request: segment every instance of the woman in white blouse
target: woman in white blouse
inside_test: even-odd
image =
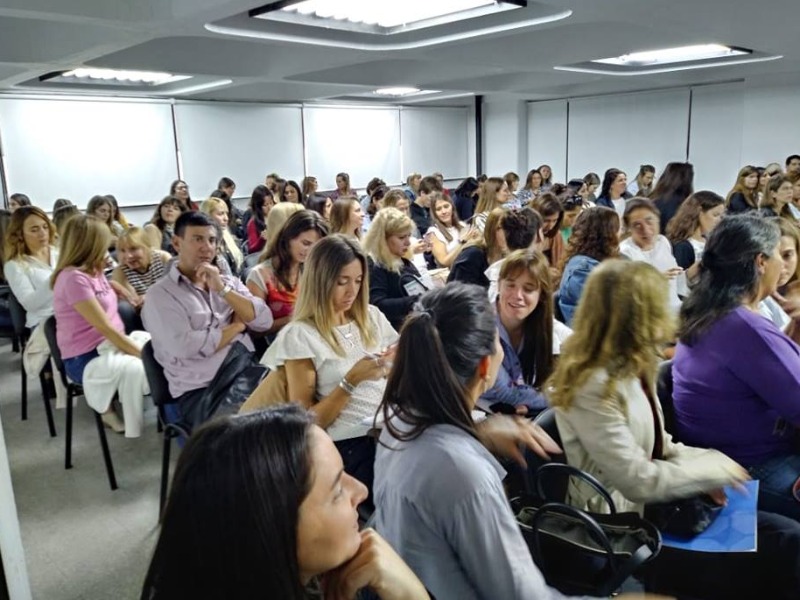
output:
[[[316,414],[317,424],[327,430],[343,457],[345,470],[371,488],[375,450],[375,439],[367,435],[373,423],[386,386],[386,377],[398,335],[378,308],[369,304],[369,288],[367,284],[367,260],[356,239],[340,234],[334,234],[317,242],[307,257],[292,321],[283,328],[261,361],[272,370],[284,365],[288,386],[288,398],[302,404]]]
[[[432,253],[438,266],[449,268],[466,242],[480,238],[480,232],[463,224],[460,220],[451,199],[438,192],[431,195],[430,209],[433,225],[427,230],[427,238],[430,244]]]
[[[26,327],[32,329],[53,313],[53,294],[50,288],[50,278],[58,258],[58,251],[54,244],[56,231],[46,213],[36,206],[22,206],[13,213],[7,234],[5,245],[5,261],[4,274],[14,294],[27,313]]]

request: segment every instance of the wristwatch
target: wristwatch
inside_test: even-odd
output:
[[[224,298],[229,292],[233,291],[233,286],[229,284],[225,284],[223,288],[220,293],[220,296]]]

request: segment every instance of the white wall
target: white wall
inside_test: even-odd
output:
[[[510,100],[493,101],[489,100],[483,104],[483,159],[485,173],[494,176],[501,176],[510,170],[519,173],[527,173],[527,138],[526,105],[524,101]]]
[[[527,117],[527,154],[528,166],[520,170],[521,186],[524,186],[528,171],[544,164],[549,165],[552,170],[554,181],[568,181],[572,176],[567,171],[568,103],[567,100],[556,100],[528,104]]]

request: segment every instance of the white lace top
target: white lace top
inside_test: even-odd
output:
[[[379,308],[369,305],[369,325],[375,334],[376,341],[373,346],[365,347],[358,328],[354,322],[335,328],[335,335],[346,356],[341,356],[325,341],[316,328],[307,323],[292,321],[282,329],[261,360],[262,364],[272,369],[282,365],[288,360],[312,359],[316,373],[316,385],[315,400],[320,400],[333,392],[351,367],[368,353],[376,353],[396,342],[399,337]],[[371,428],[370,424],[382,399],[387,379],[360,383],[343,410],[327,430],[332,439],[336,441],[363,436]]]

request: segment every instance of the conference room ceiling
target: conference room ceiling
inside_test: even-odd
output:
[[[276,102],[399,102],[373,97],[376,87],[411,86],[440,93],[405,99],[401,103],[468,104],[473,93],[529,101],[584,96],[746,79],[749,85],[800,81],[800,38],[797,34],[798,0],[770,0],[757,5],[741,0],[530,0],[527,8],[507,12],[501,17],[481,17],[489,24],[573,11],[567,19],[466,39],[470,24],[456,23],[433,28],[439,33],[455,34],[456,40],[433,46],[400,50],[343,48],[229,35],[217,31],[237,28],[258,30],[246,12],[275,0],[0,0],[0,92],[60,91],[72,93],[75,88],[38,81],[41,75],[83,67],[157,71],[193,76],[187,81],[148,89],[114,88],[105,93],[170,97],[180,89],[182,99]],[[714,42],[784,57],[775,61],[638,76],[617,76],[561,71],[553,68],[637,51]],[[273,30],[291,32],[292,25],[273,25]],[[192,92],[193,87],[216,84],[220,86]],[[99,88],[83,92],[96,95]]]

